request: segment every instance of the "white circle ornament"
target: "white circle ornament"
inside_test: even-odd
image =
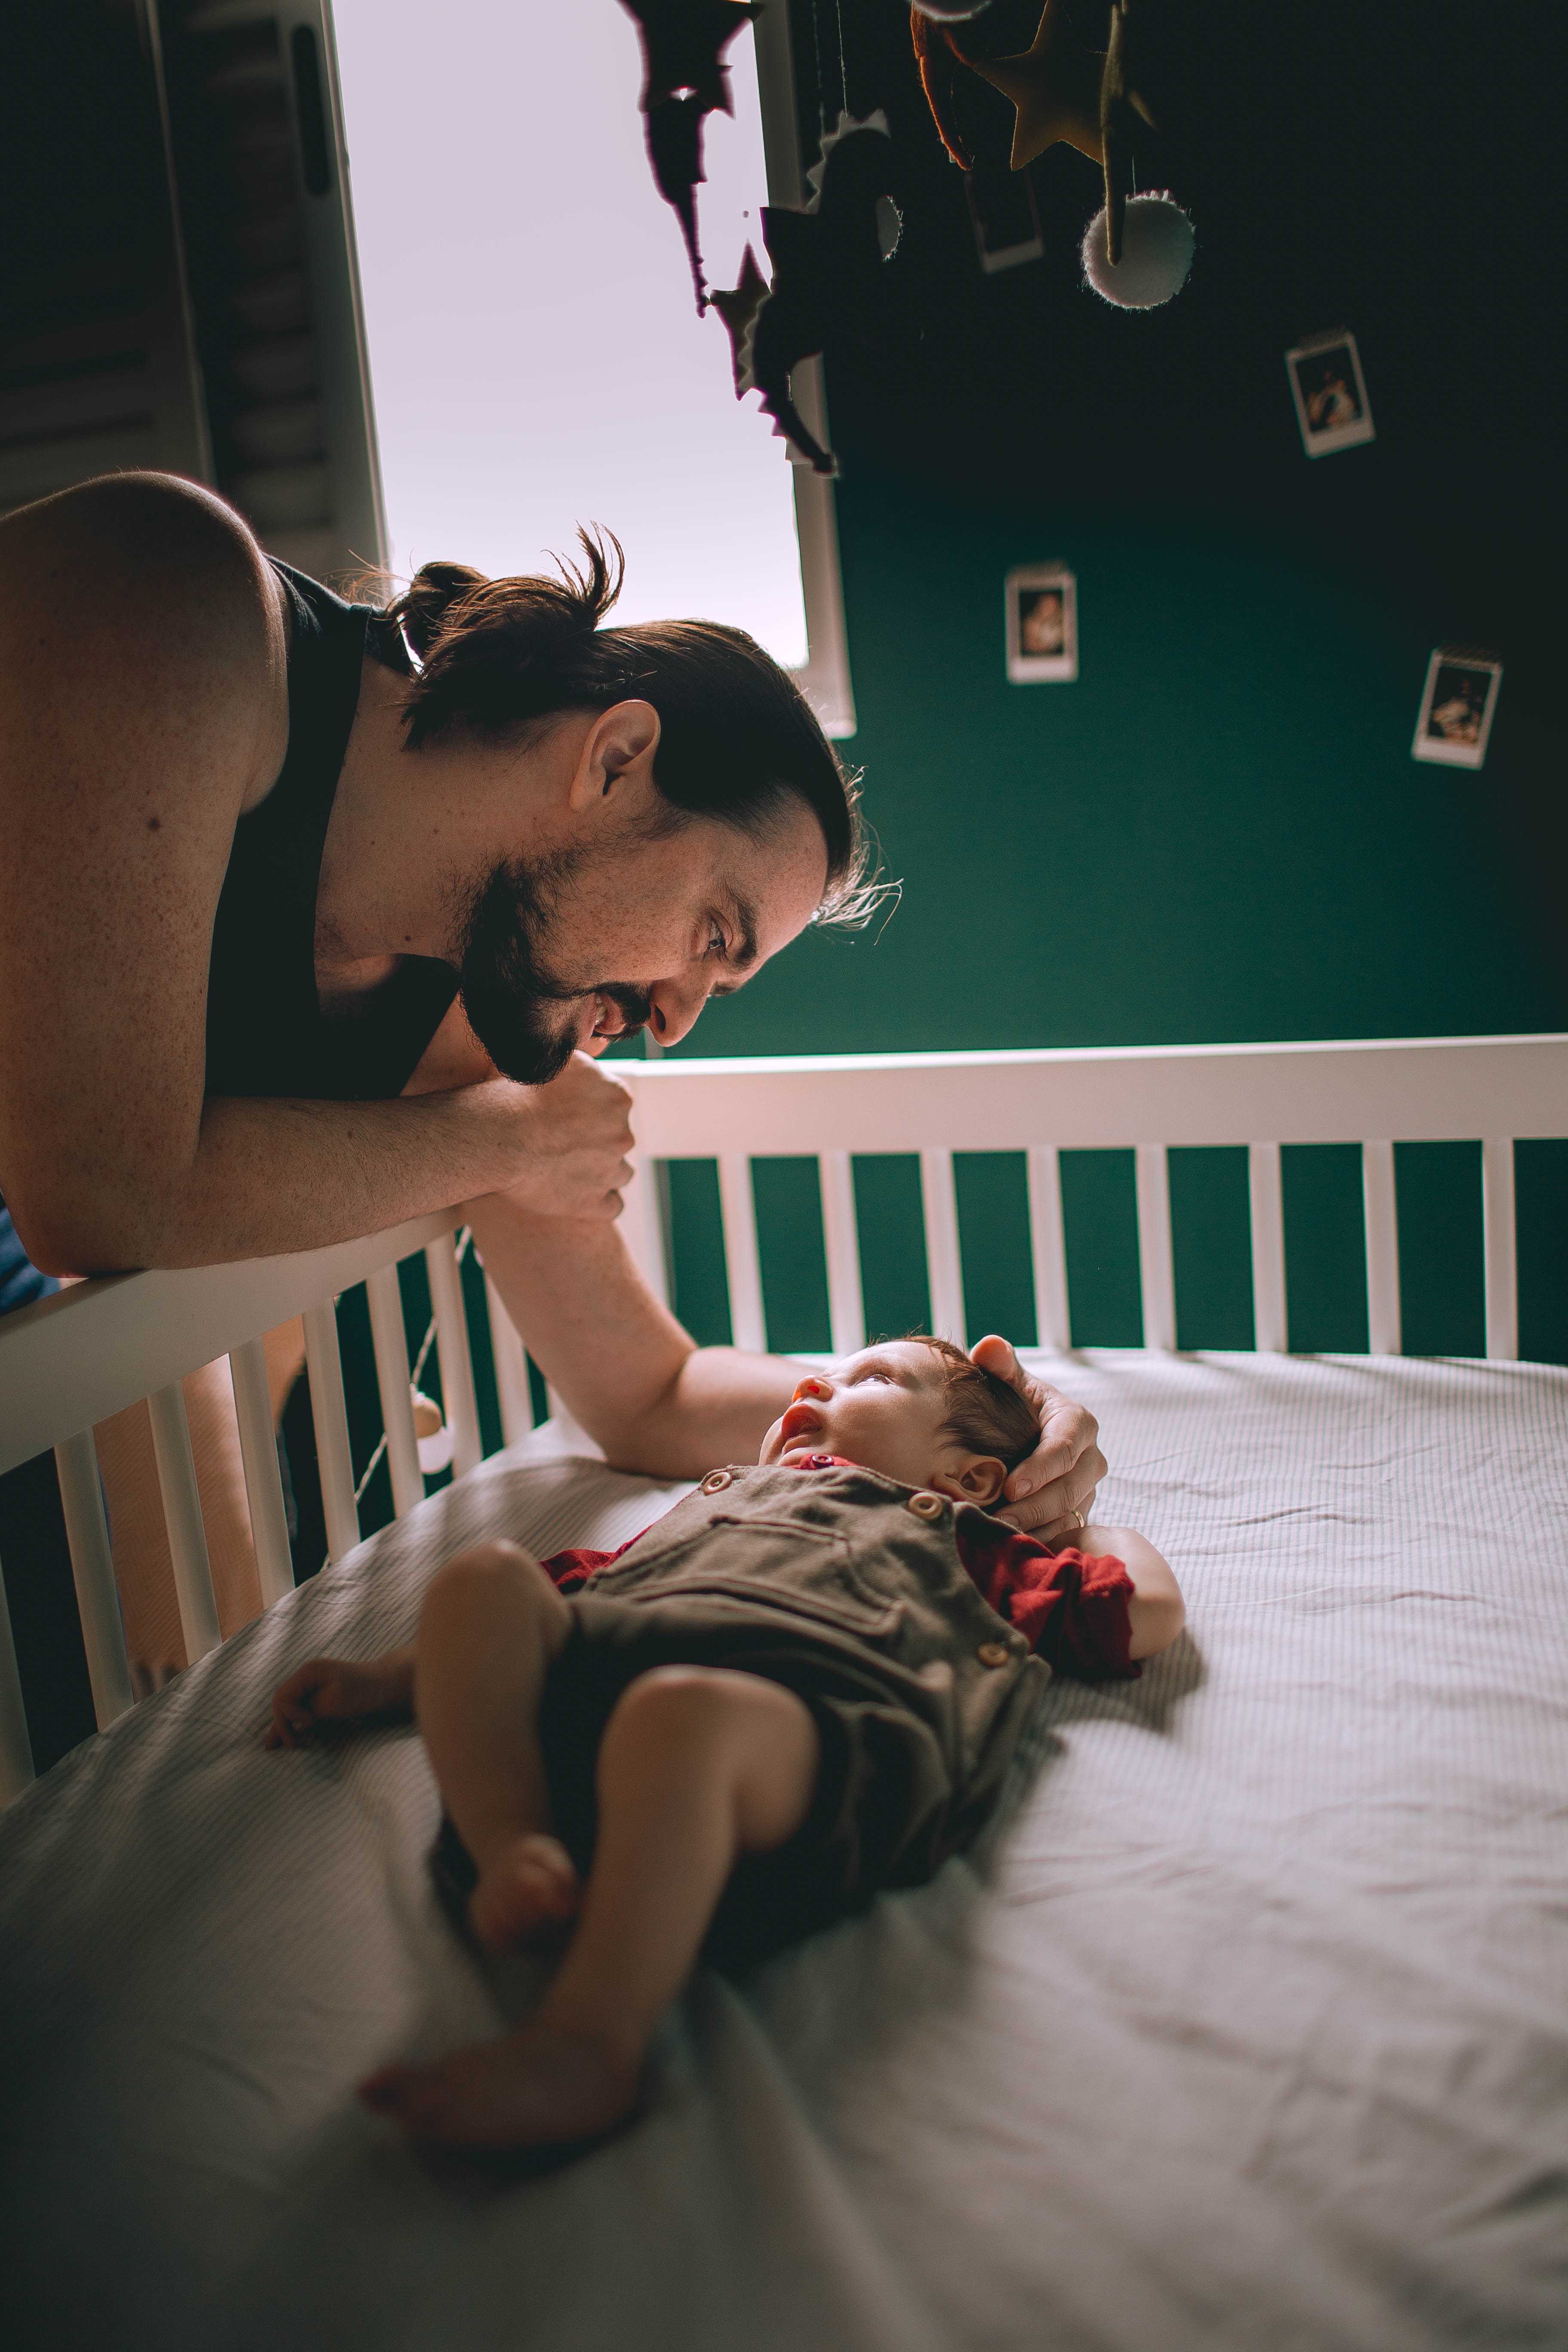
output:
[[[1166,303],[1181,289],[1189,273],[1196,247],[1193,226],[1187,214],[1168,193],[1151,193],[1131,196],[1125,204],[1121,261],[1113,265],[1108,260],[1106,213],[1103,208],[1095,215],[1085,234],[1081,256],[1086,280],[1104,299],[1118,307],[1144,310]]]

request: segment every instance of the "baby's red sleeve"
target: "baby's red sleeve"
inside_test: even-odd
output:
[[[1137,1678],[1141,1668],[1130,1658],[1132,1583],[1122,1561],[1108,1555],[1087,1556],[1073,1548],[1051,1552],[1034,1539],[991,1519],[964,1516],[958,1531],[961,1558],[981,1593],[994,1610],[1027,1636],[1033,1649],[1056,1669],[1087,1681]]]
[[[561,1591],[570,1594],[581,1589],[595,1572],[617,1560],[636,1538],[612,1551],[599,1551],[584,1549],[569,1549],[544,1559],[541,1564]]]

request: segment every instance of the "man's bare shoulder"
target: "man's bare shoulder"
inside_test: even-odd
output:
[[[19,666],[11,670],[13,687],[43,712],[58,694],[68,694],[79,715],[107,728],[164,728],[177,711],[181,736],[220,761],[245,803],[265,790],[280,760],[287,731],[287,626],[278,583],[247,526],[225,502],[197,485],[162,474],[123,474],[89,482],[16,512],[0,524],[0,632]]]

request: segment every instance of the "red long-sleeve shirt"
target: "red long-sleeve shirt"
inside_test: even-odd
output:
[[[1052,1552],[1037,1540],[985,1516],[965,1514],[954,1527],[961,1561],[981,1594],[997,1614],[1026,1635],[1033,1649],[1055,1669],[1087,1681],[1137,1678],[1140,1669],[1130,1658],[1131,1580],[1123,1563],[1110,1555],[1087,1556],[1071,1547]],[[622,1556],[636,1538],[611,1552],[568,1549],[542,1563],[563,1593],[580,1591],[596,1572]],[[852,1465],[828,1454],[816,1454],[801,1458],[795,1466],[804,1471]]]

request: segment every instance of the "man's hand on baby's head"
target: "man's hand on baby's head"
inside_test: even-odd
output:
[[[1039,1445],[1009,1476],[997,1515],[1043,1543],[1068,1543],[1090,1516],[1094,1496],[1108,1466],[1098,1444],[1098,1423],[1087,1410],[1025,1370],[1009,1342],[997,1335],[987,1335],[971,1351],[973,1360],[1014,1387],[1029,1403],[1042,1424]]]

